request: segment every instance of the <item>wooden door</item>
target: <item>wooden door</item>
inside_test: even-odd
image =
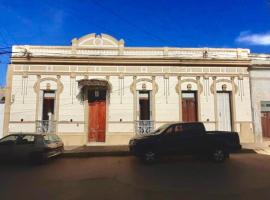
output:
[[[106,92],[105,94],[102,92],[98,92],[99,95],[97,96],[90,95],[89,104],[89,123],[88,136],[88,140],[91,142],[105,142],[106,122]],[[103,96],[98,96],[101,95]]]
[[[196,122],[197,120],[197,106],[196,93],[194,92],[183,92],[182,95],[182,118],[183,122]]]
[[[217,105],[218,123],[218,130],[223,131],[231,131],[231,114],[230,97],[230,93],[228,92],[218,92],[217,95]]]
[[[262,112],[261,115],[261,119],[262,129],[263,137],[266,138],[270,138],[270,111],[264,111],[266,112]]]

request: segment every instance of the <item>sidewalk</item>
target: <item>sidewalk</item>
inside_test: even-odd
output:
[[[64,156],[65,157],[87,157],[96,156],[94,157],[101,156],[126,156],[130,155],[128,145],[117,145],[113,146],[69,146],[65,147]]]
[[[129,149],[128,145],[117,145],[113,146],[66,146],[65,149],[63,157],[88,157],[107,156],[126,156],[131,155],[129,151]],[[236,153],[256,153],[261,154],[270,155],[270,150],[269,146],[264,145],[260,144],[255,144],[251,143],[249,144],[242,144],[242,148],[243,149]]]
[[[269,144],[267,143],[243,143],[241,144],[243,149],[250,149],[265,148],[269,148]]]
[[[251,150],[258,154],[269,155],[270,155],[270,149],[269,142],[265,142],[263,143],[250,143],[242,144],[242,148],[245,149]]]

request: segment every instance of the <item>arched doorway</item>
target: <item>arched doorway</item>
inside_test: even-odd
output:
[[[81,90],[80,91],[80,95],[82,99],[82,96],[84,100],[87,101],[88,109],[88,117],[87,121],[88,125],[88,132],[87,139],[88,137],[88,142],[105,142],[106,138],[106,123],[107,115],[106,117],[107,109],[107,105],[109,93],[111,89],[110,84],[105,80],[92,79],[88,80],[89,79],[82,79],[84,80],[80,80],[78,84]]]

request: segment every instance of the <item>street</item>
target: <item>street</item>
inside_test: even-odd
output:
[[[234,154],[225,164],[217,164],[207,161],[201,161],[195,160],[191,157],[164,158],[158,164],[152,165],[145,165],[141,163],[135,158],[131,156],[117,157],[61,158],[53,160],[44,165],[39,165],[35,166],[26,164],[5,164],[0,167],[0,200],[12,199],[16,199],[20,200],[25,199],[55,199],[59,200],[84,199],[159,199],[258,199],[270,199],[270,156],[251,153],[244,154]]]

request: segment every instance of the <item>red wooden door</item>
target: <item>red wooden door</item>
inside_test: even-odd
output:
[[[182,118],[183,122],[196,122],[197,120],[197,104],[196,100],[195,93],[190,93],[195,95],[194,96],[193,98],[188,97],[190,98],[182,98]]]
[[[106,119],[106,100],[96,100],[98,101],[93,101],[89,103],[89,130],[88,137],[89,141],[100,142],[105,142],[105,137]]]
[[[261,119],[262,129],[263,137],[266,138],[270,138],[270,112],[262,112],[261,115]]]

